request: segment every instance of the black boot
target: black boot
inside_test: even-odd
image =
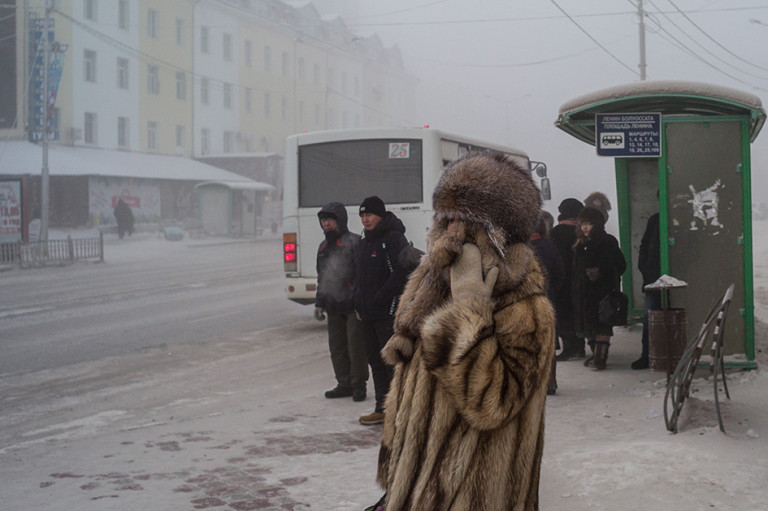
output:
[[[607,361],[609,348],[609,341],[596,341],[595,349],[594,362],[594,366],[596,370],[602,370],[606,369],[607,365]]]
[[[590,346],[591,355],[585,359],[584,364],[585,367],[594,367],[595,351],[595,341],[591,339],[588,342],[589,348]]]

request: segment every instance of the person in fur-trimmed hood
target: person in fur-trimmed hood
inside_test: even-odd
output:
[[[427,252],[408,282],[396,314],[395,331],[381,354],[396,370],[386,401],[377,479],[386,492],[387,511],[420,510],[538,510],[539,474],[544,441],[544,417],[547,384],[554,350],[554,314],[547,296],[544,276],[527,241],[539,218],[541,196],[529,173],[500,153],[472,153],[446,166],[433,195],[434,215]]]

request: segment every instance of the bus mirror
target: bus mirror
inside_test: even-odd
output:
[[[551,191],[549,178],[543,177],[541,180],[541,184],[540,188],[543,201],[544,200],[551,200]]]
[[[545,178],[547,175],[547,167],[545,163],[541,162],[531,162],[532,168],[532,170],[536,173],[538,177]]]

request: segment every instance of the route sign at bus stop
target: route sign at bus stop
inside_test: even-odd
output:
[[[610,114],[596,114],[595,125],[597,154],[601,156],[622,157],[661,157],[661,113],[612,113]]]

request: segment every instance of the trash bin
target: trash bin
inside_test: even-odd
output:
[[[660,310],[649,310],[649,365],[652,370],[672,372],[678,363],[687,344],[687,319],[685,309],[675,308]]]

